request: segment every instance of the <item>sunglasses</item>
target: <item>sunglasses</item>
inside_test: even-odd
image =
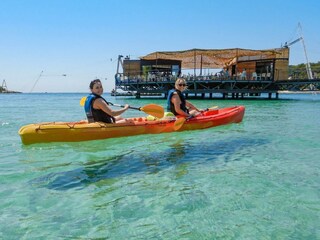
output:
[[[185,84],[177,84],[181,87],[182,86],[186,87],[184,86],[188,86]]]

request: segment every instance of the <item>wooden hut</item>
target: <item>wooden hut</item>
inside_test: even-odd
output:
[[[228,71],[229,74],[232,79],[240,78],[243,71],[246,70],[246,80],[260,80],[281,80],[288,79],[289,48],[279,48],[264,50],[255,50],[235,48],[231,49],[194,49],[182,51],[157,52],[151,53],[145,56],[141,57],[141,63],[144,61],[171,61],[175,60],[181,63],[181,69],[213,69],[222,68]]]

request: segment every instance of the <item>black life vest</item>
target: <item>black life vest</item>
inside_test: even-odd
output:
[[[172,112],[175,115],[179,115],[175,110],[174,104],[171,101],[172,98],[175,92],[177,93],[179,97],[181,102],[180,106],[181,110],[187,113],[189,113],[189,111],[187,107],[186,106],[186,100],[184,94],[180,91],[176,89],[173,89],[168,92],[167,105],[167,110]]]
[[[109,105],[109,103],[102,97],[98,95],[94,94],[90,94],[87,98],[85,102],[84,108],[86,113],[87,118],[89,123],[95,122],[114,123],[115,123],[115,118],[104,112],[103,110],[99,109],[95,109],[93,108],[93,104],[96,99],[101,98]]]

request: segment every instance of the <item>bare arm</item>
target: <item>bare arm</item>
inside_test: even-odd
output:
[[[98,109],[100,109],[109,115],[115,117],[120,115],[128,109],[129,105],[127,104],[125,104],[125,107],[119,110],[114,110],[109,107],[106,102],[101,99],[96,99],[93,104],[93,108]]]

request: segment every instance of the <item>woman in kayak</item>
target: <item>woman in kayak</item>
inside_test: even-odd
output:
[[[185,98],[182,92],[188,87],[184,78],[177,78],[176,82],[175,83],[175,89],[170,90],[168,94],[167,104],[168,110],[169,111],[170,111],[175,115],[179,115],[187,117],[198,115],[201,111],[188,101]]]
[[[98,79],[94,79],[96,80],[91,81],[90,86],[91,93],[87,98],[84,106],[85,110],[88,120],[89,123],[93,122],[97,122],[114,123],[125,122],[125,120],[119,115],[126,111],[129,108],[129,104],[125,104],[124,108],[123,108],[119,110],[114,110],[110,108],[108,102],[101,96],[103,93],[103,89],[101,81]]]

